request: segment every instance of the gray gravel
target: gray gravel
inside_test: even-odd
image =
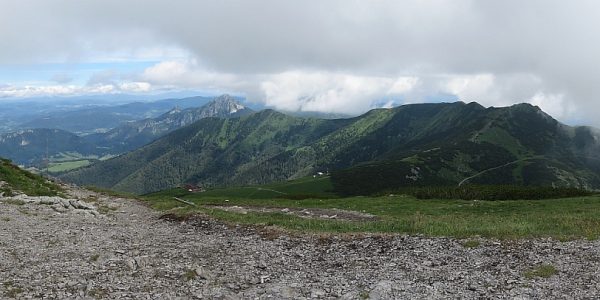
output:
[[[568,299],[600,298],[600,241],[570,241],[536,240],[508,241],[480,240],[480,246],[465,248],[462,240],[413,236],[364,236],[360,237],[288,236],[269,229],[234,228],[201,216],[181,220],[160,214],[133,200],[106,197],[82,190],[71,190],[73,201],[56,203],[49,199],[0,198],[0,297],[63,299],[308,299],[447,299],[513,298],[530,299],[563,298]],[[559,272],[548,278],[529,278],[523,274],[542,264],[553,265]]]

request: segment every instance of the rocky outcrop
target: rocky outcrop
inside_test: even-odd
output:
[[[16,203],[21,202],[24,204],[47,205],[57,212],[61,212],[62,213],[72,211],[76,212],[85,213],[95,216],[99,216],[100,215],[95,206],[89,203],[76,199],[71,199],[63,198],[55,196],[40,196],[34,197],[23,194],[17,195],[18,196],[4,198],[6,202]]]

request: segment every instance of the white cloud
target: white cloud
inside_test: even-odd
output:
[[[236,75],[209,71],[199,66],[195,60],[176,60],[174,61],[164,61],[159,63],[144,70],[139,79],[153,84],[159,86],[170,86],[182,88],[202,88],[206,89],[217,88],[235,88],[240,83]]]
[[[475,101],[485,106],[507,106],[519,102],[526,102],[538,106],[553,117],[564,120],[583,114],[577,110],[572,101],[568,101],[565,93],[555,89],[549,89],[545,83],[538,77],[531,74],[502,74],[498,76],[491,74],[477,74],[475,75],[462,75],[446,76],[447,78],[440,81],[441,91],[456,95],[461,100],[467,102]]]
[[[180,80],[184,76],[189,76],[190,70],[187,64],[179,61],[165,61],[148,68],[143,72],[142,77],[143,78],[149,81],[165,83],[172,83]]]
[[[495,76],[492,74],[478,74],[476,75],[462,75],[452,76],[443,84],[442,91],[458,96],[459,99],[466,102],[477,101],[485,105],[497,104],[498,100],[498,96],[493,89],[495,88]]]
[[[148,92],[153,90],[152,86],[148,83],[144,82],[125,82],[118,85],[110,84],[101,84],[81,86],[73,85],[52,85],[30,86],[12,86],[10,85],[0,86],[0,98],[17,97],[21,98],[26,97],[51,96],[68,96],[92,94],[134,93]]]
[[[96,85],[83,87],[78,87],[73,89],[71,94],[83,94],[87,93],[96,94],[105,94],[114,93],[118,91],[114,84],[100,84]]]
[[[134,92],[132,93],[148,92],[152,90],[152,86],[150,83],[144,82],[127,82],[119,85],[119,89],[124,92]]]
[[[260,85],[265,98],[265,104],[279,109],[291,111],[313,111],[347,113],[354,114],[363,112],[373,107],[373,105],[383,97],[397,95],[411,91],[418,82],[418,78],[408,77],[395,78],[381,77],[353,76],[341,73],[293,71],[268,76]]]
[[[597,86],[600,81],[600,37],[593,28],[600,28],[600,2],[585,0],[576,1],[542,0],[518,1],[453,0],[309,1],[298,0],[210,1],[178,1],[176,5],[164,0],[97,0],[86,1],[56,0],[36,1],[4,0],[0,12],[0,72],[2,64],[52,62],[131,61],[153,58],[163,62],[131,77],[114,77],[90,82],[90,86],[113,85],[105,90],[117,93],[125,82],[145,82],[152,86],[134,88],[141,91],[163,87],[213,89],[245,93],[252,98],[281,108],[310,110],[359,111],[370,108],[379,98],[392,94],[402,95],[406,101],[417,102],[437,93],[452,93],[464,100],[497,106],[528,101],[537,102],[565,118],[580,115],[600,125],[595,116],[600,114]],[[32,94],[45,90],[56,93],[85,90],[71,85],[75,80],[59,86],[33,87],[26,83],[9,94]],[[569,107],[561,112],[558,106]]]
[[[540,92],[535,94],[532,98],[527,101],[532,104],[538,106],[547,113],[557,118],[562,119],[571,117],[575,112],[569,104],[565,102],[564,95],[562,94],[547,94]]]
[[[404,94],[414,89],[415,87],[419,82],[419,78],[415,77],[400,77],[395,81],[390,89],[389,88],[388,94]]]
[[[61,85],[43,86],[28,86],[18,87],[6,85],[7,86],[0,87],[0,98],[11,97],[29,97],[50,95],[54,95],[58,96],[63,95],[71,95],[77,90],[77,86],[65,86]]]

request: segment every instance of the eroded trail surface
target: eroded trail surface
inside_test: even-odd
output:
[[[547,240],[505,241],[481,240],[481,244],[473,248],[466,248],[460,240],[409,236],[347,238],[310,236],[287,236],[259,229],[234,228],[200,216],[182,220],[161,215],[136,201],[109,197],[82,190],[71,190],[71,196],[81,202],[65,203],[51,199],[36,200],[6,198],[0,199],[0,298],[92,299],[96,298],[117,299],[343,299],[527,298],[536,299],[563,298],[600,298],[600,241],[580,241],[562,242]],[[546,278],[525,274],[541,264],[552,265],[558,272]]]

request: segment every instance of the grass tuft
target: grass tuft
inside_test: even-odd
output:
[[[194,280],[198,275],[195,270],[190,269],[186,269],[185,273],[183,275],[183,279],[186,281]]]
[[[476,240],[468,240],[462,243],[463,247],[468,248],[476,248],[480,246],[480,242]]]
[[[117,210],[117,208],[115,207],[103,204],[97,204],[97,211],[101,214],[107,215],[108,214],[112,212]]]
[[[3,285],[6,290],[4,294],[7,298],[17,298],[19,295],[20,294],[24,292],[23,288],[14,284],[12,281],[5,281],[3,284]]]
[[[90,257],[89,261],[92,262],[97,262],[100,256],[99,254],[94,254]]]
[[[537,277],[544,278],[549,278],[554,275],[558,273],[558,271],[553,265],[547,264],[542,264],[524,273],[524,276],[528,279],[533,279]]]
[[[7,204],[21,206],[25,204],[26,203],[22,200],[16,199],[3,199],[2,202]]]

